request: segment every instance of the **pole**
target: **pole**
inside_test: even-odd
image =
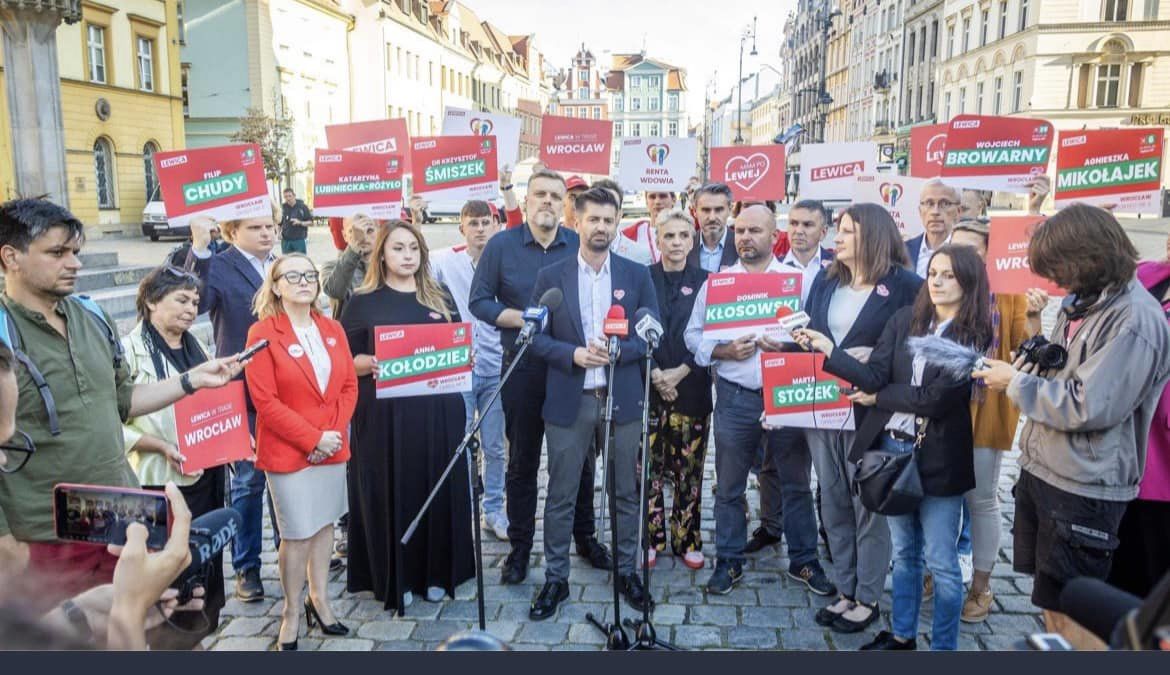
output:
[[[742,134],[742,91],[743,77],[742,73],[743,61],[743,49],[746,38],[746,35],[741,38],[739,54],[739,66],[737,90],[738,90],[737,118],[737,132],[734,141],[736,145],[742,144],[744,140]]]
[[[819,85],[816,102],[819,132],[818,138],[821,143],[825,142],[825,126],[827,114],[826,106],[823,101],[826,94],[826,80],[828,37],[829,30],[831,26],[831,17],[826,14],[821,14],[822,25],[821,58],[819,80]]]

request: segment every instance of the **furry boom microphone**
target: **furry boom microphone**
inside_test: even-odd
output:
[[[972,371],[983,368],[983,355],[975,350],[945,338],[933,335],[909,337],[906,345],[915,358],[921,357],[929,364],[937,367],[958,380],[970,378]]]

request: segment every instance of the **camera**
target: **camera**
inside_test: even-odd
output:
[[[1064,368],[1067,363],[1068,353],[1063,346],[1052,343],[1042,335],[1035,335],[1022,343],[1017,350],[1017,355],[1022,357],[1026,363],[1035,364],[1040,370],[1059,370]]]

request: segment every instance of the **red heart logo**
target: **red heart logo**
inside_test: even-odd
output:
[[[735,184],[744,190],[750,190],[766,176],[770,167],[770,161],[766,155],[759,153],[755,153],[749,156],[734,156],[726,162],[724,172],[727,181]]]
[[[470,128],[473,134],[474,135],[485,136],[491,134],[494,126],[490,119],[474,118],[470,120]]]

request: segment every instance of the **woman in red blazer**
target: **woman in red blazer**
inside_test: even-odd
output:
[[[280,650],[296,650],[299,627],[298,601],[307,579],[310,591],[303,604],[310,629],[318,622],[326,635],[346,635],[349,629],[337,620],[328,602],[327,581],[333,542],[333,523],[348,510],[346,463],[350,456],[348,427],[357,401],[357,380],[347,338],[339,323],[318,313],[316,302],[320,291],[319,272],[307,255],[290,253],[273,263],[255,300],[256,323],[249,330],[248,345],[265,338],[270,344],[253,358],[246,371],[248,390],[256,411],[256,467],[265,471],[281,536],[278,567],[285,598],[278,644]]]

